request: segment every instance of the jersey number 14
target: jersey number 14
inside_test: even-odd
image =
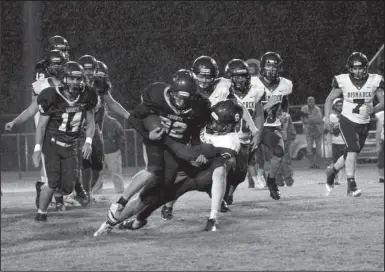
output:
[[[74,132],[78,131],[81,123],[82,116],[82,112],[71,113],[67,113],[67,112],[62,114],[62,122],[59,128],[60,131],[69,131]]]

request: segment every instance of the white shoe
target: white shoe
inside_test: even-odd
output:
[[[65,206],[70,207],[79,207],[82,205],[75,199],[74,198],[73,194],[71,194],[64,197],[64,202]]]
[[[258,176],[253,176],[252,178],[255,184],[256,188],[261,189],[267,188],[266,187],[266,181],[263,175],[256,175]]]
[[[94,237],[104,235],[106,235],[112,231],[113,227],[113,226],[108,223],[108,221],[104,221],[106,222],[103,222],[99,229],[93,234]]]
[[[116,223],[119,221],[116,218],[120,215],[121,211],[125,208],[119,203],[113,203],[112,205],[111,203],[110,209],[109,209],[107,217],[111,222]]]

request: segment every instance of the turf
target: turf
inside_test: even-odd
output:
[[[354,198],[346,197],[346,184],[338,185],[327,198],[324,186],[325,173],[323,169],[312,170],[302,167],[295,170],[295,186],[281,188],[282,199],[278,201],[272,200],[266,190],[248,189],[246,183],[241,184],[234,197],[234,204],[230,206],[231,211],[220,215],[220,229],[216,232],[203,232],[209,211],[210,201],[206,194],[195,192],[188,193],[178,200],[174,209],[175,218],[170,221],[161,221],[159,209],[152,215],[147,226],[137,231],[127,231],[115,229],[107,236],[93,237],[93,233],[106,218],[106,212],[111,201],[116,201],[117,197],[109,187],[104,192],[109,201],[100,201],[89,208],[76,208],[63,212],[50,210],[47,223],[34,223],[35,216],[33,182],[14,182],[15,190],[11,190],[12,185],[10,180],[2,185],[3,191],[1,202],[1,270],[41,270],[77,271],[94,270],[196,270],[254,270],[357,270],[384,271],[384,185],[377,182],[377,170],[374,164],[358,165],[357,176],[358,185],[363,192],[362,197]],[[127,178],[135,172],[129,171]]]

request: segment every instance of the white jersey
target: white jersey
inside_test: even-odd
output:
[[[381,112],[377,112],[375,115],[376,117],[380,122],[382,127],[381,132],[381,139],[384,140],[384,111],[379,111]]]
[[[43,90],[49,87],[54,87],[61,83],[58,82],[58,81],[50,77],[48,78],[41,78],[32,83],[32,88],[33,96],[38,96],[41,92]],[[34,119],[36,128],[40,117],[40,113],[39,111],[35,114]]]
[[[335,77],[339,87],[342,91],[344,100],[341,114],[347,118],[351,121],[355,123],[362,124],[366,124],[370,122],[370,116],[365,114],[366,115],[360,114],[360,107],[361,107],[367,104],[371,108],[375,94],[375,90],[379,87],[382,80],[382,76],[375,74],[369,74],[366,82],[361,88],[357,88],[352,82],[348,74],[342,74]]]
[[[263,92],[265,94],[264,99],[262,102],[262,105],[266,104],[268,100],[272,97],[278,97],[282,103],[282,101],[283,97],[292,93],[292,90],[293,86],[292,81],[282,77],[279,78],[279,82],[277,87],[273,90],[268,89],[260,79],[259,77],[255,76],[251,78],[251,82],[255,85],[259,92]],[[279,127],[282,125],[279,118],[275,118],[274,122],[270,123],[265,120],[264,126],[275,127]]]
[[[251,83],[250,88],[247,94],[243,98],[235,94],[234,95],[238,102],[244,106],[247,110],[250,115],[251,119],[254,120],[255,114],[255,109],[257,104],[261,99],[263,95],[263,91],[259,90],[256,86]],[[209,98],[212,106],[219,102],[227,99],[230,94],[231,80],[229,79],[222,78],[217,85],[213,92]],[[248,126],[243,119],[239,126],[238,136],[242,144],[246,144],[250,143],[252,134]]]
[[[238,136],[237,133],[228,133],[224,135],[220,135],[210,134],[207,133],[205,128],[203,128],[201,132],[201,139],[202,143],[211,144],[215,146],[216,147],[220,147],[229,149],[234,151],[238,153],[240,149],[241,144]]]

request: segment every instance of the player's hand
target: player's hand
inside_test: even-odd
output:
[[[161,139],[166,131],[164,127],[162,128],[157,128],[149,132],[149,139],[154,141],[159,140]]]
[[[255,150],[258,146],[260,143],[260,133],[258,133],[254,136],[253,137],[253,138],[251,142],[251,151]]]
[[[359,114],[363,116],[364,118],[368,118],[373,112],[373,108],[371,104],[363,104],[359,109]]]
[[[201,154],[201,155],[198,156],[196,160],[191,162],[192,165],[197,167],[201,167],[200,166],[205,164],[209,161],[208,160],[205,156]]]
[[[167,131],[171,128],[172,122],[169,118],[163,116],[159,116],[161,120],[161,122],[163,126]]]
[[[36,168],[39,167],[41,158],[41,151],[34,151],[33,155],[32,156],[33,163]]]
[[[5,130],[9,132],[11,131],[14,125],[14,124],[12,121],[5,124]]]
[[[92,152],[92,145],[88,143],[84,143],[84,144],[82,148],[82,155],[84,159],[89,159]]]
[[[325,119],[324,124],[324,130],[329,131],[327,132],[331,132],[333,130],[332,123],[331,124],[330,120]]]

